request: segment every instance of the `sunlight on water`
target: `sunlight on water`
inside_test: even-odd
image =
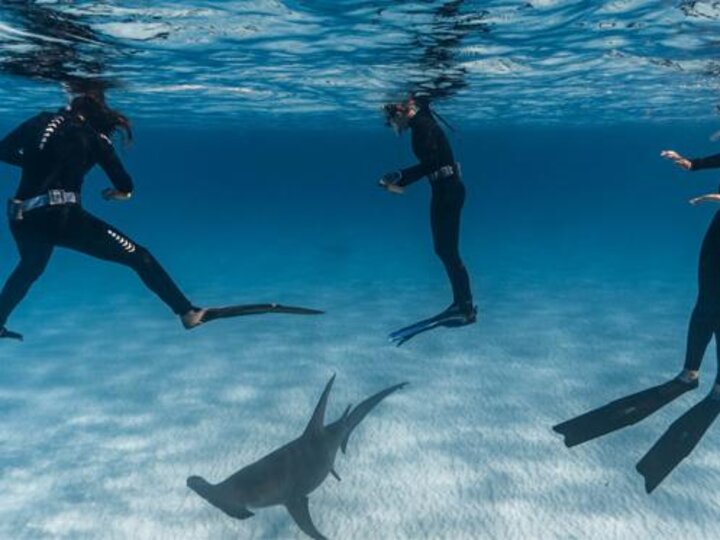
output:
[[[0,44],[5,54],[0,67],[4,72],[47,82],[62,80],[76,86],[86,79],[102,80],[104,85],[121,87],[115,98],[142,116],[188,122],[254,117],[282,122],[302,120],[301,112],[362,121],[385,101],[415,90],[448,99],[443,108],[464,122],[608,122],[709,117],[714,113],[717,87],[716,35],[720,10],[712,1],[615,0],[602,2],[543,0],[520,2],[456,0],[444,2],[264,1],[188,2],[125,2],[121,3],[7,1],[0,8]],[[16,78],[0,110],[12,112],[30,92],[42,100],[56,87]]]

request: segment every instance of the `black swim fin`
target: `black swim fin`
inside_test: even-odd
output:
[[[303,315],[314,315],[323,314],[323,311],[304,307],[288,306],[273,303],[271,304],[247,304],[237,305],[215,308],[207,308],[204,313],[201,319],[202,323],[209,322],[218,319],[272,313]]]
[[[23,341],[23,335],[19,333],[12,331],[11,331],[4,327],[0,327],[0,338],[14,339],[16,340]]]
[[[619,399],[555,426],[552,429],[565,437],[565,445],[570,448],[636,423],[646,418],[686,392],[697,388],[698,381],[687,383],[676,379],[667,382]]]
[[[720,412],[720,401],[711,397],[706,397],[675,421],[640,461],[636,466],[637,471],[644,477],[646,493],[650,493],[691,453]]]

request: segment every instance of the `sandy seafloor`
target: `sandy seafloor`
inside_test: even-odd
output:
[[[470,190],[463,229],[463,251],[472,275],[481,316],[475,327],[431,332],[397,349],[385,341],[386,332],[442,309],[450,300],[443,272],[432,254],[427,223],[427,186],[418,183],[404,198],[393,198],[372,186],[380,173],[410,161],[406,142],[383,132],[237,135],[230,133],[165,133],[140,126],[137,146],[125,156],[138,184],[137,199],[125,206],[104,204],[95,193],[104,185],[97,177],[88,180],[86,206],[150,248],[197,303],[276,301],[326,308],[326,316],[310,318],[271,315],[213,323],[188,333],[129,271],[61,251],[8,326],[26,334],[25,343],[0,343],[0,538],[155,539],[304,538],[283,507],[265,509],[243,522],[230,519],[185,488],[185,477],[195,473],[215,482],[301,434],[327,378],[338,375],[330,400],[329,419],[385,386],[408,380],[411,385],[381,403],[352,437],[347,455],[336,460],[342,483],[329,478],[309,499],[318,530],[336,539],[714,538],[718,531],[719,429],[714,425],[691,456],[649,497],[633,467],[672,421],[705,395],[716,372],[713,347],[703,367],[701,385],[639,425],[568,451],[550,426],[595,406],[666,380],[681,368],[687,319],[694,299],[696,254],[713,207],[690,208],[685,201],[692,195],[716,189],[713,172],[688,177],[656,156],[664,146],[702,155],[715,149],[702,128],[630,126],[586,131],[511,130],[468,133],[456,144]],[[17,259],[6,227],[0,234],[0,274],[7,275]],[[5,182],[1,195],[10,195],[13,182]]]

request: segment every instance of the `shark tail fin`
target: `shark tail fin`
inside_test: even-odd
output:
[[[391,394],[407,385],[407,381],[385,389],[366,399],[348,413],[344,414],[343,418],[345,425],[345,433],[341,445],[342,452],[345,453],[350,435],[354,430],[362,421],[369,412],[373,409],[384,399]]]

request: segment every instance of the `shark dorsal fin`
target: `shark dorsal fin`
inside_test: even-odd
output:
[[[324,425],[325,413],[329,394],[336,376],[334,374],[328,382],[317,404],[313,414],[303,434],[305,435],[322,432]]]

